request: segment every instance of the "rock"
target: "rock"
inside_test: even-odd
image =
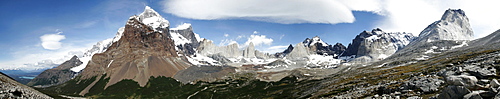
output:
[[[305,47],[307,47],[310,52],[315,53],[321,55],[332,55],[336,57],[341,54],[346,50],[346,47],[340,43],[337,43],[334,45],[333,46],[328,44],[320,39],[320,37],[316,36],[311,39],[310,38],[306,38],[302,43],[303,43]]]
[[[498,80],[494,79],[490,81],[490,87],[496,88],[500,87],[500,82],[499,84]]]
[[[424,99],[422,97],[416,96],[412,96],[410,97],[406,98],[408,99]]]
[[[257,50],[255,50],[253,42],[250,42],[248,46],[244,51],[243,49],[243,57],[248,58],[255,58],[256,56],[255,55],[255,51]]]
[[[294,48],[286,57],[288,59],[303,59],[308,57],[310,53],[309,52],[306,47],[304,47],[303,43],[298,43]]]
[[[483,98],[490,99],[488,98],[493,98],[496,94],[496,93],[488,91],[487,91],[482,90],[478,91],[479,95]]]
[[[464,70],[473,75],[481,79],[484,79],[488,77],[496,76],[496,69],[492,67],[487,66],[483,66],[479,67],[481,66],[472,65],[468,65],[464,67]]]
[[[200,45],[197,50],[198,50],[198,53],[205,56],[209,56],[213,54],[219,54],[227,58],[235,58],[239,57],[243,55],[243,53],[240,49],[239,51],[239,47],[237,43],[230,44],[226,46],[218,46],[213,43],[213,41],[205,39],[204,40],[200,42]]]
[[[467,94],[472,92],[471,91],[465,87],[463,86],[454,86],[452,85],[447,87],[438,95],[438,99],[460,99]]]
[[[478,81],[478,80],[475,76],[459,75],[457,76],[452,76],[446,77],[446,82],[451,85],[464,86],[468,88],[470,88],[475,87]]]
[[[32,88],[17,82],[15,80],[8,76],[2,73],[0,73],[0,99],[52,99],[52,98]]]
[[[467,94],[462,98],[465,99],[483,99],[479,94],[477,91],[473,91],[475,92],[472,92],[468,94]]]
[[[438,87],[445,82],[437,78],[425,77],[420,77],[416,76],[411,78],[410,81],[406,82],[405,85],[402,85],[406,88],[411,89],[419,89],[423,91],[425,93],[434,92],[438,91]]]

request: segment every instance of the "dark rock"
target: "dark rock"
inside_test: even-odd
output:
[[[464,99],[483,99],[478,92],[472,92],[468,94],[467,94],[462,98]]]
[[[438,99],[462,99],[466,94],[471,93],[471,91],[465,87],[463,86],[449,86],[447,87],[438,95]]]

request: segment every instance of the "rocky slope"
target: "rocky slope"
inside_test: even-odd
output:
[[[414,40],[415,37],[410,33],[387,33],[378,28],[377,29],[373,29],[371,32],[365,31],[356,36],[356,38],[352,40],[352,42],[348,47],[345,53],[343,54],[344,58],[358,63],[367,63],[384,59],[390,56],[407,45]],[[356,58],[353,61],[352,58]]]
[[[17,82],[11,78],[6,75],[5,75],[2,73],[0,73],[0,98],[5,99],[52,99],[52,98],[34,89],[22,84]]]
[[[76,76],[77,72],[74,72],[70,70],[72,68],[80,65],[84,63],[78,59],[80,58],[76,57],[78,56],[73,56],[71,59],[63,63],[57,67],[43,71],[42,73],[37,76],[27,84],[28,86],[47,87],[49,86],[61,84],[72,79],[72,78]]]

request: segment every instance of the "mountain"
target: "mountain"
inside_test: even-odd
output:
[[[371,32],[365,31],[362,32],[353,39],[352,42],[348,47],[344,54],[342,54],[344,59],[352,60],[355,62],[367,63],[369,62],[381,60],[386,58],[390,56],[397,51],[403,48],[415,39],[415,35],[414,37],[411,33],[402,33],[398,32],[394,33],[388,33],[383,31],[379,28],[375,28]],[[354,58],[356,59],[351,59]]]
[[[419,37],[416,42],[429,42],[441,40],[472,40],[473,38],[473,32],[468,19],[463,10],[459,9],[449,9],[447,10],[446,10],[441,19],[431,24],[420,33]]]
[[[27,84],[28,86],[45,87],[61,84],[70,80],[77,75],[77,72],[71,71],[70,69],[72,68],[80,65],[84,63],[83,62],[79,60],[79,58],[75,55],[69,60],[60,65],[55,68],[49,69],[44,71],[33,79],[28,83]]]
[[[70,69],[74,72],[80,72],[86,67],[88,63],[91,59],[94,54],[101,53],[105,52],[113,43],[119,41],[122,36],[125,29],[125,27],[120,27],[115,35],[115,37],[106,39],[107,40],[100,41],[98,42],[89,49],[84,52],[82,56],[80,56],[79,60],[80,60],[84,63],[80,65],[72,68]]]
[[[287,48],[288,49],[286,49],[282,52],[275,53],[275,57],[280,58],[284,57],[292,51],[294,47],[293,47],[291,43]]]
[[[171,38],[174,40],[176,47],[183,51],[183,53],[188,55],[192,55],[197,52],[196,51],[197,48],[200,44],[201,39],[198,34],[194,33],[191,24],[187,23],[184,23],[175,28],[171,28],[170,30]]]
[[[34,89],[22,84],[17,82],[13,79],[6,75],[2,73],[0,73],[0,86],[1,84],[0,91],[0,98],[5,99],[20,99],[25,98],[25,99],[29,98],[40,99],[52,99],[52,98]]]
[[[316,36],[312,38],[313,39],[307,38],[302,42],[304,46],[308,47],[311,52],[321,55],[332,55],[336,57],[343,53],[346,49],[346,47],[340,43],[336,43],[336,44],[332,46],[321,40],[319,36]]]
[[[126,79],[130,79],[136,82],[141,86],[145,86],[145,85],[150,77],[157,77],[159,76],[172,77],[177,71],[185,69],[191,65],[185,57],[179,56],[182,52],[176,51],[176,47],[174,42],[172,39],[168,30],[168,21],[165,20],[151,8],[146,7],[144,12],[138,16],[134,16],[130,17],[125,27],[122,37],[118,41],[113,43],[105,52],[94,54],[92,58],[80,75],[77,80],[85,80],[97,77],[97,78],[106,78],[108,81],[104,88]],[[84,90],[80,92],[80,96],[86,94],[94,85],[90,83]],[[99,79],[93,80],[98,83]]]
[[[431,24],[420,33],[419,37],[418,37],[404,48],[399,51],[392,56],[388,57],[383,63],[377,63],[390,66],[397,65],[402,65],[398,63],[413,63],[424,60],[428,59],[444,52],[465,46],[470,45],[468,44],[472,37],[473,33],[470,27],[468,19],[463,10],[457,9],[447,9],[441,19]]]
[[[341,44],[330,45],[317,37],[308,38],[294,46],[290,45],[282,52],[274,54],[263,53],[255,49],[254,42],[240,47],[236,42],[225,46],[217,46],[210,40],[201,38],[193,31],[193,27],[187,23],[171,29],[169,23],[150,7],[146,7],[142,14],[130,17],[119,39],[104,47],[99,46],[86,66],[76,77],[62,84],[39,89],[49,93],[97,98],[208,98],[206,97],[227,99],[238,98],[380,98],[466,98],[472,97],[493,98],[500,95],[497,69],[500,69],[500,39],[500,30],[486,37],[471,41],[467,18],[461,10],[447,10],[441,19],[431,24],[417,38],[410,33],[398,32],[391,33],[385,32],[378,28],[360,33],[347,48]]]

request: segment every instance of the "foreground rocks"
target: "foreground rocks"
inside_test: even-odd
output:
[[[0,74],[0,98],[3,99],[52,99],[52,98],[31,88],[15,81],[7,76],[3,74]]]

